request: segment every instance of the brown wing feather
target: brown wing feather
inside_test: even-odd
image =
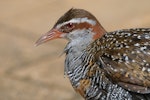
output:
[[[143,28],[139,29],[135,29],[123,30],[112,32],[105,34],[102,38],[97,40],[92,44],[90,45],[91,47],[89,48],[96,48],[88,51],[92,52],[94,54],[96,62],[102,64],[103,68],[106,72],[106,73],[113,82],[115,82],[124,88],[134,92],[146,93],[150,93],[150,28]]]

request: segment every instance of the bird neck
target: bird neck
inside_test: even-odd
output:
[[[70,51],[74,51],[74,53],[77,53],[81,51],[87,47],[87,44],[88,46],[91,42],[95,41],[93,39],[94,34],[97,34],[95,33],[93,33],[91,29],[81,29],[83,30],[77,29],[79,30],[76,30],[70,33],[69,34],[67,38],[69,39],[69,42],[65,49],[65,51],[68,51],[69,54],[70,53],[71,53],[73,52],[69,52],[69,50]]]
[[[66,36],[66,37],[69,41],[69,42],[65,49],[66,55],[66,60],[65,73],[69,73],[68,72],[73,70],[74,68],[74,66],[70,66],[72,65],[69,63],[73,63],[76,61],[73,61],[74,59],[79,57],[83,52],[84,48],[85,50],[87,46],[95,40],[103,36],[106,32],[105,30],[98,21],[97,21],[96,25],[93,26],[88,28],[78,29],[73,31]]]
[[[70,40],[65,49],[66,56],[65,65],[65,72],[68,76],[68,73],[73,72],[74,72],[74,70],[79,66],[74,66],[78,64],[75,63],[81,64],[82,62],[79,58],[78,60],[79,56],[80,56],[84,53],[83,52],[90,43],[93,42],[93,35],[91,35],[95,33],[93,33],[89,30],[86,29],[81,31],[77,30],[72,34],[71,32],[69,38]]]

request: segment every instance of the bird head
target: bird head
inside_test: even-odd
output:
[[[75,9],[73,8],[68,11],[62,16],[61,16],[51,30],[44,34],[37,40],[36,45],[39,45],[48,41],[51,40],[59,38],[64,38],[70,41],[74,39],[81,38],[90,37],[92,41],[102,36],[106,31],[104,29],[93,15],[89,12],[85,10],[81,9]],[[85,33],[87,34],[84,34]]]

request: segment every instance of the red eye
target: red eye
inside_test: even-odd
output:
[[[74,23],[69,23],[65,24],[65,25],[61,27],[61,31],[65,33],[70,33],[68,32],[72,31],[75,26]]]
[[[69,23],[65,26],[68,28],[73,28],[73,23]]]

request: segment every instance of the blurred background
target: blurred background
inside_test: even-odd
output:
[[[60,56],[67,42],[68,41],[62,40],[55,40],[42,45],[37,47],[34,46],[35,41],[44,33],[51,29],[51,28],[60,16],[62,15],[72,7],[77,8],[82,8],[87,10],[94,14],[104,27],[108,31],[112,31],[120,29],[132,28],[139,27],[150,27],[150,0],[89,0],[0,0],[0,100],[83,100],[79,95],[75,93],[68,79],[64,75],[64,63],[65,55]]]

